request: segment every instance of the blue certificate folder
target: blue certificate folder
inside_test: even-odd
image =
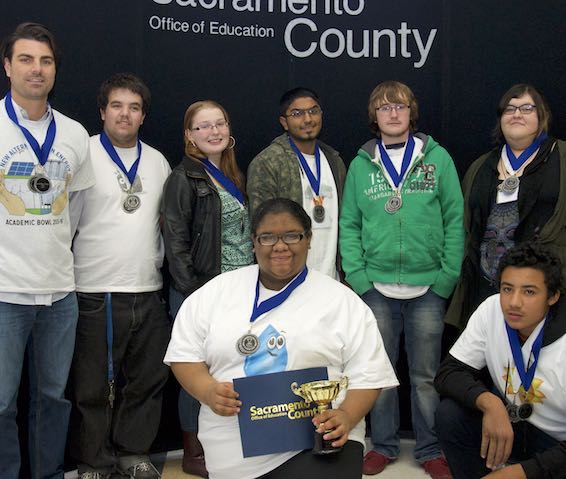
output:
[[[315,429],[311,419],[316,413],[316,406],[313,402],[307,405],[301,397],[294,394],[291,389],[291,384],[296,381],[298,385],[312,381],[328,379],[327,367],[313,368],[239,378],[233,380],[235,390],[239,393],[242,404],[238,417],[240,433],[244,457],[248,457],[288,451],[308,449],[313,447]]]

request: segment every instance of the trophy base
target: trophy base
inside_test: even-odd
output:
[[[322,434],[315,432],[314,442],[314,446],[311,452],[316,455],[323,455],[334,454],[339,452],[343,449],[340,447],[332,447],[332,440],[324,440]]]

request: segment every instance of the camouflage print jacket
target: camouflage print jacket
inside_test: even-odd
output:
[[[274,139],[271,144],[257,155],[249,165],[247,176],[247,192],[252,216],[255,209],[264,201],[271,198],[280,197],[288,198],[302,205],[303,199],[300,165],[295,154],[290,145],[287,134],[286,133]],[[319,145],[329,163],[337,189],[339,205],[341,205],[341,200],[346,173],[344,163],[338,152],[319,140]]]

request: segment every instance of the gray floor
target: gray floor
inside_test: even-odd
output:
[[[431,479],[418,464],[413,459],[412,452],[414,445],[414,441],[402,439],[401,442],[401,453],[399,458],[393,463],[387,466],[384,472],[376,476],[368,476],[364,475],[363,478],[396,479]],[[152,460],[160,470],[163,463],[162,479],[199,479],[195,476],[184,474],[181,469],[182,450],[179,450],[152,457]],[[76,470],[65,474],[65,479],[77,479]]]
[[[414,446],[414,440],[402,439],[401,442],[401,452],[399,458],[394,462],[388,465],[384,471],[380,475],[372,476],[364,475],[363,478],[396,479],[423,479],[430,478],[414,459],[412,453]]]

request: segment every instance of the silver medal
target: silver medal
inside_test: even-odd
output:
[[[518,417],[518,408],[519,407],[514,404],[509,404],[505,406],[509,417],[510,422],[513,423],[519,422],[520,420]]]
[[[325,210],[324,206],[320,205],[315,205],[313,208],[313,218],[317,223],[321,223],[324,221],[325,217]]]
[[[260,345],[259,338],[255,335],[251,333],[247,333],[238,339],[237,344],[237,349],[239,353],[245,356],[251,355],[258,350]]]
[[[385,205],[385,211],[389,213],[389,214],[393,214],[397,212],[402,206],[402,200],[401,196],[396,195],[394,196],[390,196]]]
[[[519,178],[513,175],[514,176],[507,177],[498,187],[499,191],[503,193],[510,194],[515,192],[519,186],[520,181]]]
[[[530,403],[524,403],[519,406],[512,404],[508,404],[506,407],[509,417],[511,423],[515,423],[527,420],[531,415],[533,411],[533,405]]]
[[[31,191],[35,193],[39,193],[40,194],[48,192],[51,188],[51,183],[49,179],[45,175],[40,173],[35,175],[30,178],[28,182],[28,186]]]
[[[129,194],[126,198],[123,203],[123,208],[126,213],[132,213],[136,211],[140,206],[141,202],[139,196],[131,194]]]
[[[518,408],[518,414],[517,414],[520,420],[527,420],[531,415],[533,411],[533,405],[530,403],[525,403],[521,404]]]

